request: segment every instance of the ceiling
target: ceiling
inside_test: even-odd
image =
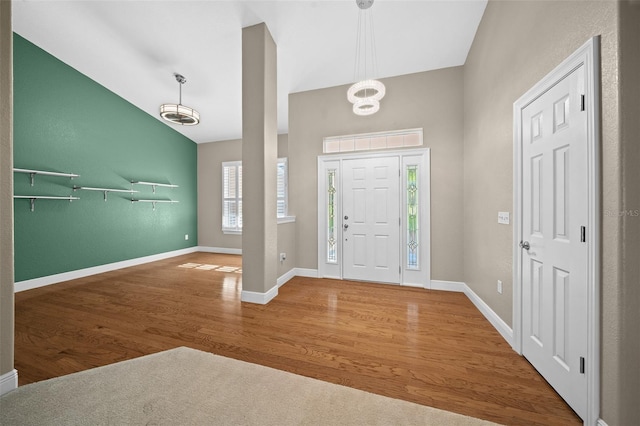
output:
[[[236,1],[208,0],[157,0],[153,1],[111,0],[39,1],[13,0],[14,31],[151,115],[159,119],[159,104],[178,102],[178,85],[172,74],[177,71],[188,79],[182,90],[183,104],[200,111],[201,123],[195,127],[166,124],[198,143],[242,138],[241,29],[265,21],[277,45],[278,83],[278,133],[288,133],[288,94],[353,83],[356,32],[359,10],[354,0],[327,1],[281,0]],[[464,63],[486,5],[486,0],[455,0],[433,1],[377,0],[371,9],[375,25],[376,52],[378,59],[378,78],[400,75],[460,65]]]

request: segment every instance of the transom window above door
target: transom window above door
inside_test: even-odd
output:
[[[323,139],[323,153],[333,153],[390,149],[395,149],[407,147],[418,147],[423,145],[423,129],[409,129],[403,130],[372,133],[327,137]]]

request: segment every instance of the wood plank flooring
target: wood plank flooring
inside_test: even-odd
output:
[[[354,282],[296,277],[280,288],[278,297],[265,306],[240,302],[242,276],[240,256],[196,253],[23,292],[16,293],[16,336],[15,363],[21,385],[145,355],[180,346],[186,346],[392,397],[509,425],[579,425],[581,421],[523,357],[518,356],[463,294]],[[226,272],[206,265],[227,266]]]

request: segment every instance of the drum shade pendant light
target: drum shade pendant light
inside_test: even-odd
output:
[[[377,60],[375,48],[375,41],[373,24],[373,20],[369,9],[373,4],[374,0],[355,0],[359,10],[356,44],[356,55],[354,65],[354,80],[361,79],[347,90],[347,97],[349,102],[353,103],[353,111],[356,115],[365,116],[374,114],[380,109],[380,100],[385,96],[386,90],[384,84],[377,80],[371,79],[369,73],[374,74],[377,72]]]
[[[187,125],[187,126],[196,125],[200,122],[200,116],[198,112],[192,108],[182,105],[182,93],[181,89],[183,84],[186,83],[186,78],[180,74],[176,73],[174,75],[176,80],[179,84],[179,104],[162,104],[160,107],[160,114],[162,118],[174,124]]]

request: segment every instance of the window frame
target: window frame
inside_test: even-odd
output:
[[[221,198],[221,224],[223,233],[228,234],[242,234],[242,226],[237,224],[242,224],[242,210],[241,208],[242,194],[240,182],[242,170],[242,161],[229,161],[225,162],[222,162],[221,173],[221,183],[222,187]],[[234,197],[225,197],[226,188],[225,187],[225,170],[232,167],[235,168],[235,183],[236,191]],[[237,216],[236,225],[235,227],[225,226],[225,211],[224,207],[226,201],[234,201],[236,206]]]
[[[287,157],[277,158],[277,164],[276,173],[278,173],[278,169],[282,163],[284,166],[284,173],[283,181],[284,196],[279,198],[278,193],[278,187],[277,174],[276,177],[276,216],[279,221],[288,217],[288,161]],[[283,215],[278,215],[278,211],[277,206],[281,199],[284,203]]]
[[[242,160],[236,161],[230,161],[222,162],[222,182],[221,205],[221,212],[222,232],[226,234],[233,234],[242,235],[242,226],[230,227],[225,227],[225,214],[224,205],[226,201],[235,201],[238,211],[239,220],[235,223],[242,223],[242,211],[238,204],[242,202],[242,196],[241,192],[234,197],[225,197],[225,167],[236,167],[236,187],[242,189],[237,183],[241,181],[242,167]],[[284,180],[283,178],[284,193],[284,197],[278,197],[278,188],[276,187],[276,216],[278,224],[295,222],[295,216],[290,216],[288,210],[289,205],[288,188],[288,157],[277,158],[276,177],[276,184],[277,186],[277,174],[281,164],[284,164]],[[284,201],[284,209],[283,215],[278,216],[277,206],[279,201]]]

